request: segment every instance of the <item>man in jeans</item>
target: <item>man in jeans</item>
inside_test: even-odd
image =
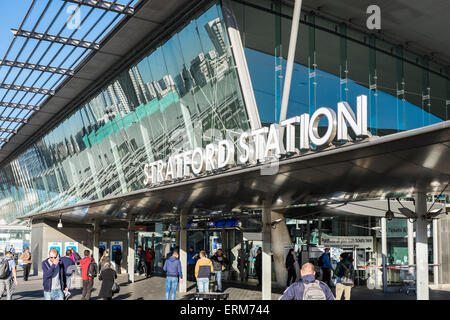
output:
[[[177,285],[178,287],[178,278],[181,284],[183,277],[181,267],[181,263],[179,259],[178,249],[174,249],[172,254],[165,262],[163,269],[166,273],[166,287],[165,300],[175,300]]]
[[[93,288],[94,279],[88,275],[88,271],[90,263],[94,260],[90,257],[90,251],[85,249],[84,253],[84,257],[80,262],[82,273],[83,288],[81,300],[90,300],[92,288]]]
[[[211,258],[213,265],[214,272],[216,276],[218,288],[217,289],[218,292],[223,292],[222,287],[222,272],[225,268],[225,265],[229,264],[227,259],[223,253],[222,249],[218,249],[214,256]]]
[[[14,260],[13,255],[11,252],[7,252],[4,257],[5,261],[3,262],[8,263],[9,273],[9,275],[4,279],[0,279],[0,299],[6,290],[7,300],[11,300],[12,298],[13,286],[13,281],[16,286],[18,285],[17,284],[16,264]]]
[[[44,300],[64,300],[64,295],[62,291],[66,289],[65,286],[64,271],[60,263],[58,256],[58,251],[55,249],[51,249],[49,253],[49,258],[42,261],[43,280],[44,294]]]
[[[200,258],[197,262],[195,268],[195,276],[197,280],[197,285],[199,293],[204,293],[209,292],[209,275],[214,271],[213,269],[213,265],[211,261],[211,260],[206,257],[206,253],[203,249],[199,254]]]

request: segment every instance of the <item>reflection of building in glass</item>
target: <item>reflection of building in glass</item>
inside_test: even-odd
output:
[[[227,49],[224,32],[221,22],[222,21],[218,18],[217,18],[205,24],[205,28],[219,56],[221,56],[227,53]]]
[[[134,67],[129,70],[129,74],[133,85],[133,87],[136,93],[139,105],[140,105],[147,102],[151,100],[151,96],[147,86],[144,83],[137,67]]]

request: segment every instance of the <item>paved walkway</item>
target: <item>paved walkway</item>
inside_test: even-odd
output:
[[[163,300],[165,293],[165,278],[157,276],[146,279],[144,276],[136,276],[133,284],[128,283],[126,274],[118,275],[118,282],[121,287],[120,293],[114,296],[113,300]],[[42,278],[37,276],[31,276],[27,282],[23,282],[22,272],[18,271],[18,284],[13,295],[13,300],[43,300],[42,282]],[[408,295],[400,293],[384,293],[379,290],[369,290],[365,287],[357,287],[352,290],[352,300],[416,300],[415,294]],[[261,293],[254,284],[230,283],[224,283],[225,293],[229,293],[229,300],[261,300]],[[444,287],[438,290],[430,290],[430,300],[450,300],[450,287]],[[191,299],[195,291],[195,282],[188,282],[188,293],[184,294],[176,293],[176,299]],[[101,282],[97,278],[94,282],[94,288],[92,292],[92,300],[97,300]],[[71,300],[81,300],[81,289],[72,290]],[[277,300],[281,295],[280,290],[273,289],[272,299]]]

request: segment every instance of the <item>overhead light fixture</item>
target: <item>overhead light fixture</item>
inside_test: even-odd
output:
[[[62,227],[63,229],[63,225],[61,219],[61,215],[59,221],[59,222],[57,226],[57,228],[61,229]]]
[[[388,221],[392,221],[393,217],[394,219],[394,214],[390,209],[390,200],[388,197],[388,209],[385,216]]]

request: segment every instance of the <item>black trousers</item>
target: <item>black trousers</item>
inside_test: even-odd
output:
[[[150,276],[152,272],[151,267],[151,262],[147,262],[147,261],[145,262],[146,268],[146,272],[148,278]]]
[[[331,286],[330,282],[331,278],[331,270],[328,268],[322,268],[323,278],[322,276],[322,281],[328,285],[330,288]]]
[[[188,264],[187,268],[188,276],[188,281],[195,281],[195,264]]]
[[[296,275],[295,268],[293,267],[291,268],[289,268],[288,271],[287,283],[286,286],[289,287],[291,283],[291,281],[290,281],[292,278],[292,282],[293,284],[296,280]]]
[[[23,268],[24,272],[24,281],[27,281],[30,273],[31,265],[32,264],[26,263],[28,264],[24,264]]]
[[[258,286],[261,286],[262,284],[262,271],[257,271],[256,274],[257,274],[258,282]]]
[[[92,288],[93,288],[93,284],[94,280],[92,279],[88,279],[90,280],[83,280],[83,288],[81,300],[90,300]]]

